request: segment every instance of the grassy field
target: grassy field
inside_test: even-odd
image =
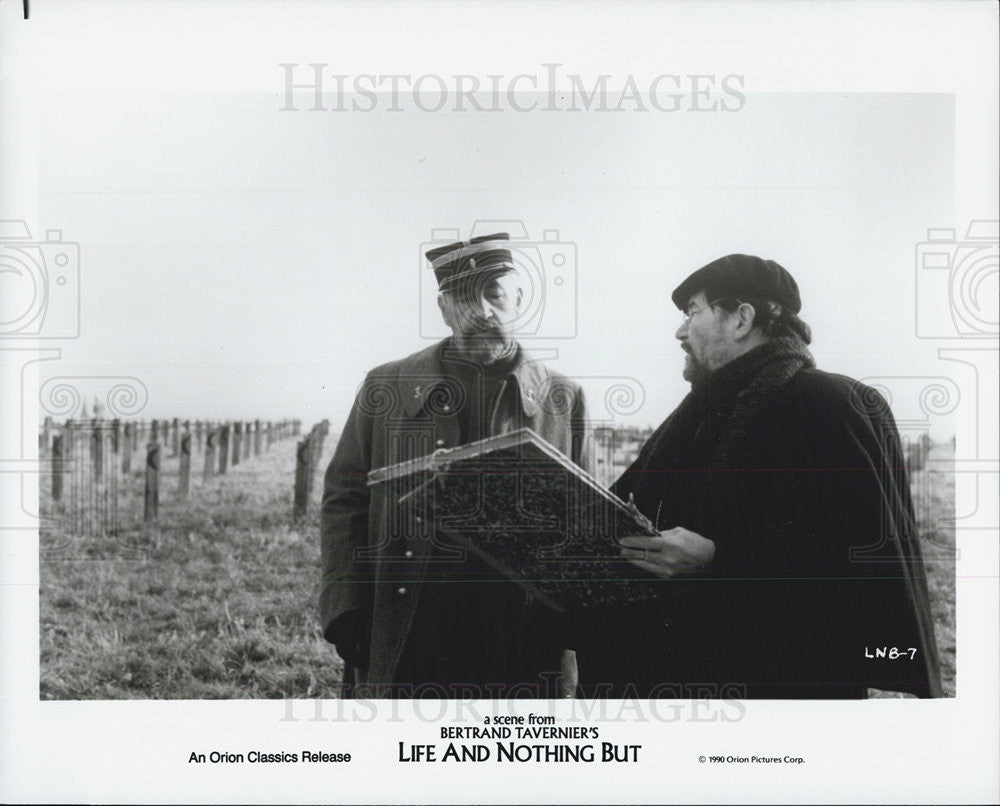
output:
[[[160,519],[149,531],[142,528],[143,463],[125,479],[119,501],[121,530],[116,537],[76,537],[57,527],[41,534],[40,581],[40,692],[42,699],[209,698],[307,698],[336,696],[342,667],[332,648],[321,638],[316,613],[319,550],[317,502],[321,480],[318,473],[309,518],[296,525],[291,518],[295,439],[275,443],[270,452],[231,468],[226,476],[201,480],[202,455],[195,452],[190,497],[183,502],[176,497],[177,459],[165,458],[161,469]],[[949,445],[933,447],[928,469],[915,475],[912,486],[921,499],[917,510],[926,512],[920,535],[925,554],[946,557],[927,562],[935,623],[948,695],[955,694],[955,574],[952,531],[930,524],[953,510],[954,478],[943,470],[953,453]],[[42,515],[58,515],[43,484]],[[333,449],[332,434],[320,465],[325,468]]]
[[[955,502],[954,448],[950,442],[935,445],[931,448],[926,469],[913,475],[911,482],[918,519],[921,546],[924,557],[945,695],[955,696],[956,664],[955,606],[956,596],[955,531],[953,522]]]
[[[178,459],[165,458],[161,471],[160,516],[157,527],[142,530],[143,469],[130,473],[119,502],[122,530],[117,537],[70,538],[58,530],[42,534],[40,580],[41,697],[52,699],[179,698],[269,698],[335,696],[342,669],[339,659],[320,634],[316,613],[318,570],[318,476],[308,519],[295,525],[291,518],[295,439],[274,443],[270,452],[230,468],[227,475],[204,481],[193,473],[189,498],[182,502],[176,496]],[[328,439],[322,467],[329,461],[333,441]],[[191,467],[201,469],[201,456],[197,453]]]

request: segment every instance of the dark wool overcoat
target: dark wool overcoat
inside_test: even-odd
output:
[[[327,640],[333,640],[331,625],[340,616],[356,610],[369,631],[369,668],[359,670],[358,682],[373,687],[392,683],[412,623],[434,546],[423,525],[401,515],[395,501],[407,490],[388,482],[371,488],[366,483],[368,471],[459,445],[458,410],[466,393],[441,367],[447,340],[408,357],[380,366],[367,375],[342,432],[334,456],[326,472],[321,515],[322,576],[320,590],[320,619]],[[516,385],[512,406],[489,425],[491,435],[528,427],[578,463],[583,461],[585,438],[585,403],[579,385],[526,356],[523,348],[507,382]]]
[[[926,580],[900,438],[888,404],[873,390],[852,379],[801,366],[760,400],[746,405],[755,373],[768,363],[758,355],[756,363],[736,362],[717,371],[719,377],[685,403],[685,416],[666,420],[613,488],[623,499],[632,493],[640,510],[662,529],[681,526],[716,541],[715,562],[697,576],[666,582],[664,597],[631,607],[591,614],[577,647],[580,681],[585,694],[611,696],[705,696],[783,698],[864,698],[867,686],[931,696],[941,696],[937,653]],[[734,413],[751,411],[733,429]]]

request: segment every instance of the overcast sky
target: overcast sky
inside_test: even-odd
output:
[[[916,337],[922,300],[939,319],[948,313],[946,274],[917,269],[916,251],[929,230],[967,220],[967,205],[956,210],[956,162],[982,144],[956,138],[956,102],[950,92],[764,92],[803,83],[802,73],[788,72],[752,34],[773,36],[765,18],[750,17],[710,60],[690,35],[706,19],[703,5],[641,5],[642,19],[597,4],[575,23],[563,18],[559,42],[527,22],[555,6],[520,5],[521,15],[493,17],[485,6],[463,6],[465,20],[412,3],[369,6],[356,28],[379,36],[347,37],[343,16],[323,4],[245,6],[247,14],[226,16],[220,4],[64,4],[30,28],[20,56],[32,78],[34,116],[19,153],[37,151],[37,216],[30,221],[37,239],[49,228],[80,244],[80,338],[58,342],[62,360],[38,364],[42,382],[53,376],[134,376],[149,390],[142,417],[330,419],[338,427],[366,370],[426,346],[444,334],[422,250],[435,235],[468,237],[474,222],[504,221],[496,229],[524,230],[533,308],[525,344],[583,383],[596,419],[655,426],[686,393],[670,291],[691,271],[728,252],[754,253],[780,261],[798,280],[819,366],[859,378],[940,376],[950,369],[936,354],[942,343]],[[381,94],[374,111],[312,112],[309,90],[294,94],[296,111],[286,111],[285,63],[296,63],[295,82],[309,82],[308,62],[322,63],[328,94],[343,73],[348,88],[364,74],[430,75],[429,94],[460,71],[508,89],[524,71],[544,85],[548,63],[560,64],[560,92],[571,74],[609,73],[610,100],[633,76],[646,111],[516,111],[510,107],[549,102],[522,81],[497,111],[421,111],[405,91],[395,107]],[[841,35],[876,48],[874,6],[856,19],[839,11],[835,17],[817,11],[795,42],[803,52]],[[649,107],[650,77],[677,72],[687,93],[674,113]],[[945,86],[928,55],[927,75],[886,60],[881,85]],[[819,62],[818,88],[870,83],[860,64]],[[704,71],[710,91],[732,111],[697,112],[687,76]],[[907,46],[928,49],[940,31],[914,21]],[[494,36],[478,46],[463,34],[487,16]],[[33,176],[29,159],[5,170]],[[996,295],[995,271],[979,295]],[[600,50],[581,46],[600,31]],[[198,16],[199,26],[185,24],[184,9]],[[624,384],[634,395],[608,393]],[[419,24],[419,47],[409,34]]]
[[[76,94],[57,97],[40,115],[40,219],[81,245],[81,338],[66,345],[58,374],[132,374],[147,384],[149,416],[343,418],[365,370],[419,349],[443,334],[421,248],[441,229],[457,229],[464,239],[475,221],[524,222],[528,261],[543,264],[531,275],[534,316],[525,341],[584,384],[595,416],[640,424],[657,424],[685,394],[680,351],[672,335],[680,320],[668,294],[686,274],[718,256],[739,250],[779,260],[798,280],[820,367],[856,376],[927,374],[937,354],[914,336],[915,248],[928,227],[952,221],[954,110],[950,95],[747,94],[742,109],[732,112],[423,112],[404,101],[405,110],[337,113],[307,112],[312,95],[296,96],[300,112],[281,112],[284,74],[275,66],[274,86],[257,94]],[[640,396],[609,411],[603,403],[610,386],[639,382]],[[551,263],[566,254],[565,272]],[[517,229],[507,222],[487,229]]]

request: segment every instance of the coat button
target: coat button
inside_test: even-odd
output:
[[[445,440],[443,439],[437,439],[436,441],[436,445],[437,447],[441,447],[445,445]]]
[[[404,556],[408,558],[409,558],[413,557],[413,553],[412,550],[406,550]]]
[[[451,408],[449,404],[444,404],[442,407],[443,411],[447,412],[450,411]]]
[[[398,588],[397,593],[402,596],[406,594],[407,592],[407,588],[405,587],[402,587]]]

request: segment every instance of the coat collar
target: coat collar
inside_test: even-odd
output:
[[[439,385],[448,382],[442,364],[442,355],[450,344],[450,337],[405,359],[402,364],[399,380],[402,404],[406,417],[413,417],[428,405],[428,400]],[[519,344],[517,361],[508,376],[516,381],[523,410],[526,416],[533,417],[537,414],[548,376],[546,368],[531,358]]]

